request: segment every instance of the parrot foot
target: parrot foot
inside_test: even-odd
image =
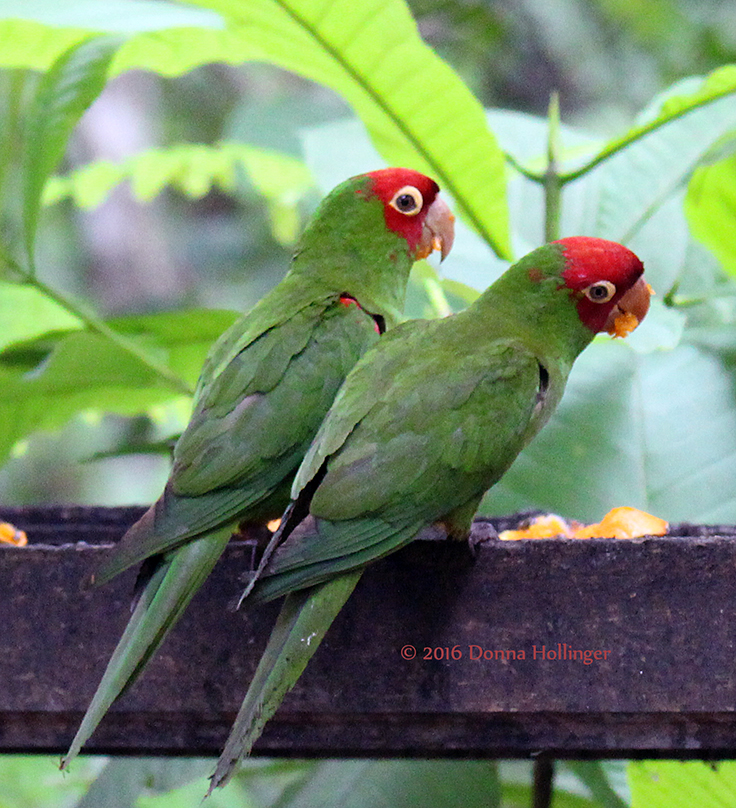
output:
[[[471,532],[467,540],[469,550],[473,558],[476,558],[478,547],[486,542],[499,540],[499,536],[492,522],[476,520],[473,524]]]
[[[460,570],[470,567],[475,563],[476,558],[475,553],[471,547],[467,530],[461,534],[448,532],[446,525],[440,521],[423,528],[407,550],[410,555],[413,564],[427,564],[433,567],[440,566],[446,569]]]

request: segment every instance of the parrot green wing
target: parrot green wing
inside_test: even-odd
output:
[[[209,384],[206,391],[199,397],[189,425],[177,444],[171,478],[172,492],[185,496],[197,496],[228,485],[247,486],[257,477],[268,476],[272,464],[314,434],[310,412],[326,412],[340,383],[359,356],[377,337],[372,318],[356,306],[345,307],[334,298],[304,308],[279,326],[264,333],[231,360]],[[276,413],[289,413],[293,418],[276,417]]]
[[[394,375],[404,363],[403,340],[415,337],[426,329],[431,329],[433,321],[420,321],[414,320],[399,325],[383,336],[381,342],[383,350],[379,353],[373,351],[367,352],[368,360],[358,362],[350,372],[350,384],[343,384],[336,396],[297,472],[292,487],[292,499],[297,499],[302,491],[319,473],[325,460],[339,449],[353,430],[378,402]]]
[[[319,486],[308,504],[311,517],[295,528],[274,552],[252,592],[253,600],[267,600],[366,564],[389,553],[414,538],[421,529],[480,499],[487,488],[504,473],[542,423],[543,399],[548,390],[537,358],[515,340],[498,339],[454,366],[443,347],[452,350],[452,339],[438,347],[433,322],[407,331],[394,350],[386,339],[358,364],[334,402],[295,481],[309,497],[309,475],[321,474]]]
[[[171,550],[192,537],[237,521],[270,497],[295,470],[342,380],[360,355],[378,338],[372,317],[356,305],[345,306],[335,298],[305,306],[284,323],[261,334],[212,375],[206,388],[198,396],[195,410],[189,426],[177,444],[173,471],[163,495],[142,520],[130,529],[95,576],[99,584],[148,557]],[[279,515],[285,503],[280,501],[270,515]]]

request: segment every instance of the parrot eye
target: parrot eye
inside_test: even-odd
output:
[[[616,286],[612,283],[608,281],[600,281],[587,287],[584,291],[586,297],[593,302],[598,303],[606,303],[616,294]]]
[[[415,186],[404,186],[395,193],[389,204],[398,211],[409,216],[413,216],[417,214],[421,211],[423,203],[423,198],[421,193]]]

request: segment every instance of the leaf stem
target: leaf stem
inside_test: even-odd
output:
[[[449,303],[440,283],[434,278],[425,278],[423,282],[426,293],[429,299],[435,314],[438,317],[445,317],[452,314],[452,309]]]
[[[574,170],[558,172],[559,183],[564,187],[568,183],[576,180],[637,141],[643,138],[669,123],[678,119],[700,108],[736,92],[733,86],[729,85],[721,91],[704,97],[687,105],[666,117],[660,116],[638,127],[633,128],[622,136],[609,142],[598,152],[585,163]],[[505,153],[506,160],[515,170],[534,182],[544,183],[545,175],[534,171],[522,165],[511,154]]]
[[[8,193],[6,182],[10,164],[14,154],[18,151],[18,140],[22,121],[21,104],[27,77],[27,71],[19,69],[8,70],[3,83],[5,95],[3,131],[0,137],[4,145],[2,154],[0,154],[0,191],[4,194]]]
[[[4,261],[20,282],[31,286],[79,319],[89,331],[108,340],[124,351],[138,360],[159,377],[171,388],[184,395],[193,396],[194,390],[184,380],[165,365],[154,359],[131,340],[110,327],[102,320],[80,303],[72,299],[40,280],[35,272],[25,270],[15,261],[7,255],[0,254]]]
[[[563,182],[558,171],[559,161],[559,130],[560,120],[559,97],[558,92],[553,92],[550,98],[548,113],[547,167],[544,174],[543,183],[545,198],[545,242],[555,241],[560,235],[561,197]]]
[[[671,122],[680,118],[701,107],[734,93],[734,87],[729,85],[721,91],[704,97],[665,117],[661,115],[641,126],[634,128],[620,138],[609,143],[589,161],[575,170],[561,173],[560,180],[564,184],[577,179],[631,144]]]
[[[511,154],[507,152],[503,152],[506,161],[513,169],[526,178],[537,183],[543,183],[544,175],[534,171],[528,168],[521,163]]]
[[[716,289],[710,293],[697,296],[678,296],[675,294],[669,293],[664,297],[663,301],[666,306],[675,309],[682,309],[689,308],[729,297],[736,297],[736,289]]]
[[[18,159],[18,149],[23,120],[22,103],[29,71],[20,69],[6,70],[2,80],[3,95],[2,114],[3,121],[0,136],[2,147],[0,155],[0,198],[3,202],[0,206],[0,231],[7,240],[19,238],[16,234],[19,228],[21,218],[16,176],[10,169]]]

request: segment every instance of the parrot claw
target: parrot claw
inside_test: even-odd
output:
[[[499,539],[498,533],[493,525],[490,521],[476,521],[469,536],[467,541],[470,552],[474,559],[477,557],[477,551],[479,546],[490,541],[494,541]]]

